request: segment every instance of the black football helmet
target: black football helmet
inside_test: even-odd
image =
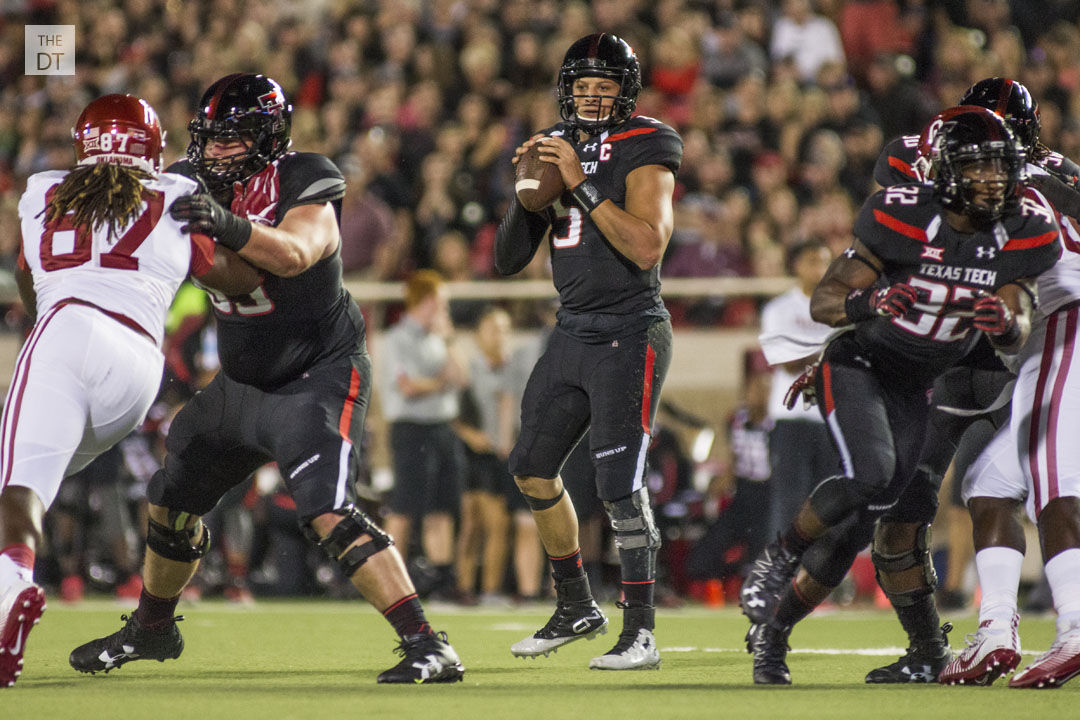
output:
[[[960,101],[959,105],[975,105],[988,108],[1004,119],[1029,153],[1034,153],[1039,145],[1040,122],[1038,104],[1024,85],[1008,78],[992,77],[977,82],[966,91]]]
[[[609,33],[596,33],[582,38],[572,44],[566,53],[559,74],[557,92],[561,118],[565,121],[591,135],[595,135],[621,123],[630,117],[634,109],[641,86],[641,73],[640,64],[630,45],[618,37]],[[586,118],[577,113],[573,88],[574,80],[583,77],[602,77],[611,79],[619,83],[620,89],[610,113],[604,118]]]
[[[941,124],[936,133],[931,133],[930,159],[935,193],[945,206],[981,222],[991,222],[999,218],[1007,208],[1014,207],[1019,201],[1020,185],[1025,178],[1026,151],[1004,119],[988,109],[978,106],[964,106],[951,113],[943,120],[936,118]],[[997,199],[978,201],[976,185],[993,184],[998,181],[973,181],[964,170],[974,163],[991,163],[1000,174],[1003,191],[996,194]]]
[[[280,85],[270,77],[248,73],[237,73],[223,77],[211,85],[203,94],[196,117],[188,125],[191,141],[187,149],[187,157],[195,167],[197,174],[213,193],[250,178],[286,152],[291,144],[290,136],[292,107],[287,101]],[[210,158],[205,155],[206,141],[213,139],[243,139],[250,143],[246,152],[224,158]]]

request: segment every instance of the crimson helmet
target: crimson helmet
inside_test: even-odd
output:
[[[247,180],[289,150],[292,107],[287,101],[280,85],[270,77],[248,73],[237,73],[223,77],[211,85],[203,94],[196,117],[188,124],[191,141],[187,149],[187,158],[195,166],[196,174],[214,191]],[[223,158],[209,158],[204,153],[209,139],[242,139],[249,145],[243,153]]]
[[[980,221],[993,221],[1018,202],[1020,184],[1025,177],[1026,152],[1007,123],[998,115],[987,109],[976,106],[963,106],[941,122],[940,128],[934,135],[929,149],[935,193],[945,206]],[[997,201],[990,204],[975,202],[974,182],[964,175],[963,169],[971,163],[992,161],[1005,176],[1004,190]]]
[[[1005,120],[1023,145],[1029,152],[1034,150],[1039,139],[1040,125],[1038,104],[1024,85],[1008,78],[992,77],[977,82],[966,91],[960,101],[960,105],[976,105],[990,109]]]
[[[557,95],[562,119],[592,135],[620,124],[630,117],[634,109],[641,86],[641,71],[639,62],[630,45],[615,35],[608,33],[596,33],[582,38],[572,44],[565,54],[559,73]],[[603,77],[616,81],[620,88],[609,116],[602,118],[587,118],[578,114],[573,90],[574,81],[582,77]]]
[[[165,143],[165,135],[155,111],[146,101],[131,95],[119,94],[109,94],[90,102],[80,115],[71,131],[77,164],[110,163],[136,167],[150,173],[160,172],[162,165],[161,153]]]

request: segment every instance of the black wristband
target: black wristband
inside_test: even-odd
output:
[[[223,226],[215,234],[215,240],[224,247],[237,252],[245,246],[249,240],[252,230],[251,222],[226,211]]]
[[[591,214],[605,199],[598,189],[592,184],[590,180],[586,179],[573,188],[570,192],[575,203],[587,214]]]
[[[856,323],[881,317],[872,304],[875,291],[871,288],[852,290],[845,299],[844,306],[846,318],[852,323]]]

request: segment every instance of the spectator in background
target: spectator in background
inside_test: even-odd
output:
[[[457,547],[457,583],[462,598],[471,598],[476,589],[477,563],[481,560],[480,604],[497,603],[502,595],[509,545],[510,516],[507,501],[511,493],[519,495],[505,463],[513,443],[518,402],[512,391],[512,370],[509,350],[510,316],[501,308],[489,306],[479,318],[476,335],[477,352],[469,359],[469,383],[462,391],[462,413],[453,425],[465,445],[467,467]]]
[[[722,506],[719,513],[691,550],[687,559],[687,575],[694,580],[723,579],[731,576],[744,577],[746,567],[764,547],[769,537],[769,516],[763,510],[769,507],[773,484],[770,478],[770,437],[774,424],[769,412],[772,378],[765,357],[758,350],[748,350],[743,357],[743,398],[729,419],[728,428],[729,459],[724,474],[713,479],[708,490],[710,500]]]
[[[742,77],[749,74],[765,75],[768,65],[768,59],[765,52],[759,45],[748,38],[735,15],[729,11],[721,11],[712,26],[707,29],[702,41],[702,70],[705,77],[715,86],[722,89],[730,89]]]
[[[773,539],[787,527],[814,486],[823,478],[835,473],[839,461],[823,419],[815,407],[805,408],[799,403],[789,411],[784,404],[785,394],[798,375],[814,362],[832,328],[814,321],[810,315],[810,297],[834,256],[822,241],[813,239],[797,243],[788,250],[787,269],[797,280],[796,287],[766,303],[761,314],[761,333],[759,338],[765,358],[773,368],[772,385],[768,400],[768,414],[774,424],[769,439],[771,474],[766,538]]]
[[[420,527],[419,542],[427,561],[436,571],[433,590],[452,597],[456,589],[453,573],[454,551],[454,518],[459,508],[463,467],[462,447],[450,424],[459,414],[459,392],[468,380],[465,360],[454,343],[448,296],[441,276],[433,270],[418,270],[405,281],[405,316],[385,334],[382,357],[377,367],[384,416],[389,425],[394,484],[385,504],[386,530],[396,540],[400,553],[407,559],[414,527]]]
[[[813,82],[821,65],[830,61],[844,61],[844,54],[839,33],[834,23],[826,17],[815,13],[811,0],[781,0],[781,14],[773,24],[770,46],[770,57],[776,61],[792,58],[801,81],[808,84]]]

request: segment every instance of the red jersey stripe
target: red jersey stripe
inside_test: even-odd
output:
[[[877,222],[901,234],[926,244],[928,240],[925,230],[904,222],[885,213],[875,208],[873,212],[874,217]]]
[[[1002,249],[1005,251],[1030,249],[1051,243],[1058,237],[1060,233],[1056,231],[1051,231],[1040,235],[1024,238],[1015,238],[1010,240]]]
[[[917,176],[909,163],[905,162],[899,158],[892,156],[888,157],[888,164],[908,176],[917,179]]]
[[[630,130],[610,136],[609,136],[605,142],[610,143],[635,136],[639,135],[648,134],[656,131],[656,128],[635,128],[637,129]]]

